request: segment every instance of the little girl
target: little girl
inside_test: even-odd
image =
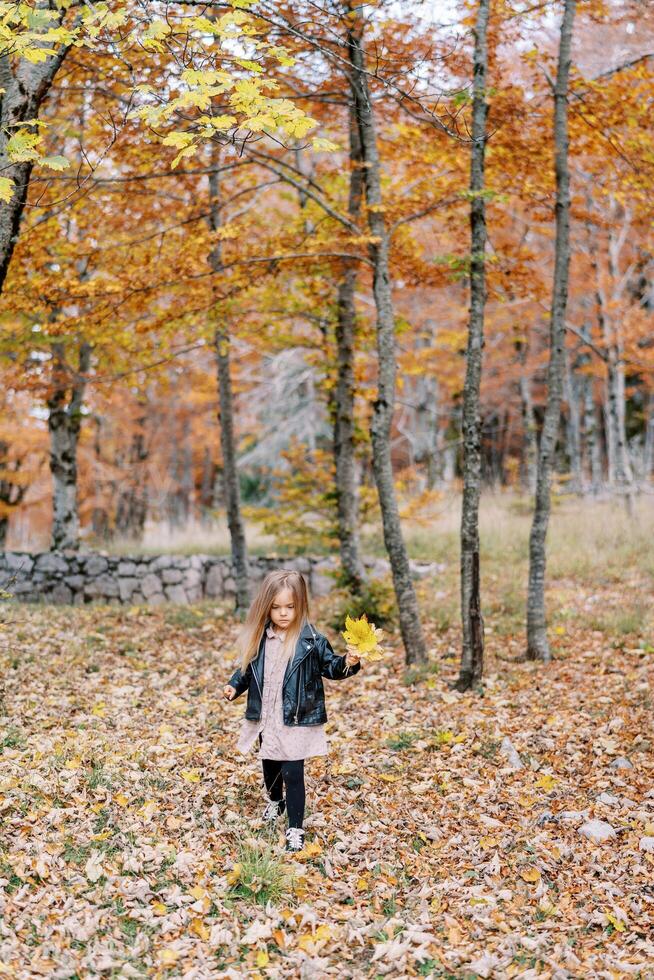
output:
[[[308,621],[309,610],[306,582],[301,574],[291,570],[276,570],[266,576],[251,606],[236,644],[242,657],[239,666],[224,689],[224,697],[230,701],[248,691],[247,705],[238,747],[244,754],[258,741],[264,781],[269,799],[262,818],[272,823],[287,810],[286,851],[301,851],[304,846],[303,822],[305,801],[304,759],[328,753],[324,724],[327,719],[322,677],[337,681],[360,670],[359,656],[349,648],[346,656],[337,656],[326,637],[315,631]]]

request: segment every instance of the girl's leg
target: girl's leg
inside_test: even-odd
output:
[[[283,798],[283,789],[282,762],[274,760],[262,759],[262,764],[264,783],[270,799],[275,802],[281,802]]]
[[[288,817],[289,828],[302,828],[304,816],[305,803],[304,760],[286,761],[281,763],[281,770],[286,790],[286,806]]]

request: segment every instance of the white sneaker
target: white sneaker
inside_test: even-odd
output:
[[[262,815],[263,822],[273,823],[283,814],[285,807],[285,801],[277,801],[269,800],[264,809]]]
[[[303,829],[294,827],[286,829],[286,852],[297,852],[303,850],[304,846],[305,833]]]

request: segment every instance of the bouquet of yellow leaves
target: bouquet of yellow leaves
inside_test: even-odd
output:
[[[368,621],[365,614],[357,620],[347,616],[345,624],[346,628],[342,633],[348,647],[363,661],[373,662],[381,660],[383,655],[380,644],[385,632]]]

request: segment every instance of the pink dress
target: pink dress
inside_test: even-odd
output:
[[[293,761],[328,754],[328,746],[324,724],[306,726],[289,726],[284,724],[282,689],[284,676],[288,661],[288,655],[283,646],[284,633],[277,635],[269,625],[266,633],[264,677],[261,718],[257,721],[244,719],[237,747],[239,751],[245,754],[254,746],[260,733],[262,740],[259,752],[259,758],[280,761]]]

